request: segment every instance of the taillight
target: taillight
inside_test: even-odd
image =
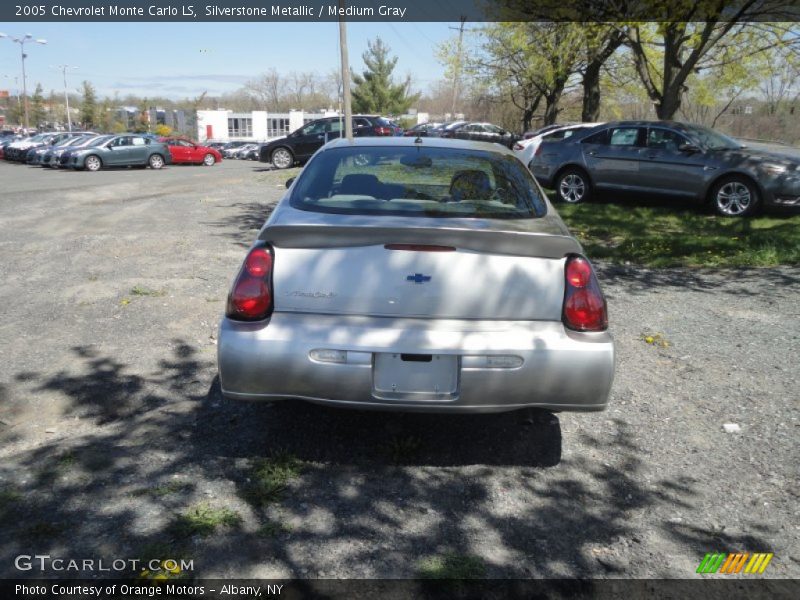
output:
[[[246,258],[229,294],[227,303],[226,316],[234,320],[255,321],[264,319],[272,313],[273,307],[272,274],[274,260],[272,250],[269,246],[260,246],[252,249]]]
[[[563,324],[570,329],[578,331],[601,331],[607,329],[607,305],[589,261],[580,255],[570,255],[567,259],[565,269],[565,293],[562,316]]]
[[[520,151],[524,149],[524,146],[519,143],[515,143],[512,149],[515,151]]]
[[[375,135],[378,136],[392,136],[393,132],[391,128],[387,127],[377,126],[379,127],[375,127]]]

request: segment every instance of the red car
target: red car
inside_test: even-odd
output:
[[[217,162],[222,161],[222,156],[220,152],[214,148],[203,146],[182,138],[171,138],[166,137],[158,139],[167,145],[172,156],[172,164],[179,164],[183,163],[194,164],[201,164],[207,166],[212,166]]]

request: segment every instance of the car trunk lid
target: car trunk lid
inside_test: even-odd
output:
[[[580,246],[567,233],[560,220],[543,218],[508,221],[389,217],[375,218],[307,213],[296,219],[274,218],[262,231],[259,237],[273,246],[275,253],[274,279],[275,311],[346,314],[375,316],[515,320],[560,320],[564,291],[564,255],[580,251]]]

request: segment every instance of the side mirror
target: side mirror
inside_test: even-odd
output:
[[[285,183],[285,187],[288,189],[293,183],[296,178],[294,177],[290,177],[292,178],[287,179]]]
[[[689,153],[689,154],[701,152],[701,149],[697,146],[693,144],[689,143],[684,143],[679,146],[679,151]]]

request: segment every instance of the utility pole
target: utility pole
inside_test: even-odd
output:
[[[43,39],[33,39],[33,34],[27,33],[23,36],[15,37],[11,37],[11,41],[20,45],[22,66],[23,85],[24,107],[25,129],[29,129],[29,121],[28,102],[26,82],[25,63],[25,59],[27,56],[24,51],[24,45],[30,41],[34,41],[39,44],[46,45],[47,41]],[[0,38],[10,37],[5,33],[0,33]]]
[[[455,119],[455,113],[458,97],[458,91],[462,58],[462,50],[464,27],[466,20],[466,16],[461,15],[459,28],[451,27],[449,28],[454,30],[458,28],[459,36],[457,50],[457,60],[454,71],[453,91],[452,108],[452,118]]]
[[[66,110],[66,114],[68,123],[68,131],[71,132],[72,130],[71,119],[68,96],[68,90],[66,77],[66,73],[67,69],[77,69],[77,67],[64,64],[65,65],[58,65],[56,68],[62,71],[64,87],[64,94]]]
[[[348,51],[346,29],[346,24],[342,15],[344,4],[344,0],[339,0],[338,4],[340,9],[339,24],[341,63],[342,80],[343,86],[344,122],[345,136],[348,141],[353,141],[352,114],[351,100],[350,77]]]

